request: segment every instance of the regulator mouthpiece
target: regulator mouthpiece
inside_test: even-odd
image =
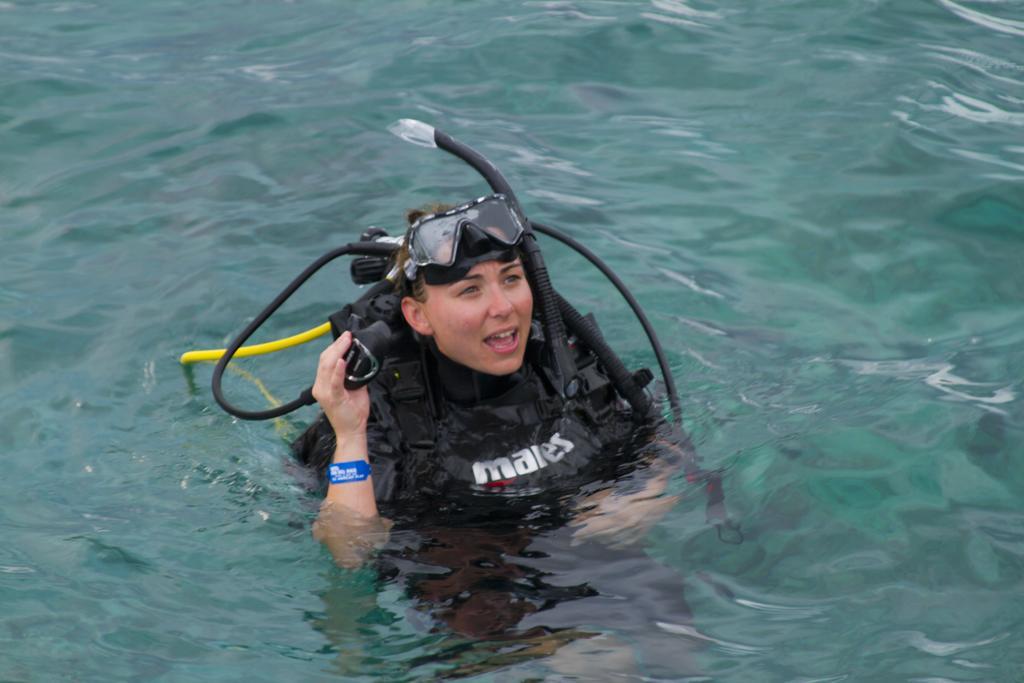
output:
[[[344,356],[346,364],[346,375],[344,383],[345,388],[351,391],[367,384],[378,374],[381,366],[381,360],[385,358],[392,341],[392,333],[385,321],[377,321],[364,329],[354,332],[352,344]]]
[[[388,127],[389,132],[410,143],[429,148],[436,148],[437,146],[435,139],[435,129],[427,123],[413,119],[400,119]]]

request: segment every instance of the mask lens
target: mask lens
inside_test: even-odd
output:
[[[480,229],[502,243],[511,246],[518,242],[524,231],[524,227],[516,215],[505,202],[497,198],[489,198],[475,207],[477,215],[469,220]]]
[[[425,221],[418,225],[412,237],[411,248],[412,254],[416,262],[420,265],[433,264],[445,266],[449,266],[454,262],[455,254],[455,248],[459,234],[459,228],[463,218],[460,214],[450,216],[439,216]]]
[[[517,244],[525,230],[521,221],[508,205],[502,196],[492,196],[436,216],[424,219],[413,226],[410,236],[410,251],[415,263],[420,266],[428,265],[451,266],[455,261],[457,247],[464,225],[472,224],[500,243],[511,246]]]

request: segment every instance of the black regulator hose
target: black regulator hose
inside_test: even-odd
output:
[[[312,393],[312,387],[305,388],[296,399],[271,409],[256,411],[242,410],[229,403],[223,394],[222,387],[222,376],[234,355],[257,329],[314,274],[328,263],[339,257],[351,254],[369,256],[390,256],[398,246],[393,243],[363,241],[344,245],[328,252],[314,261],[281,292],[231,343],[218,361],[212,376],[212,392],[217,403],[227,412],[242,419],[251,420],[262,420],[274,418],[287,414],[303,406],[315,403]]]
[[[637,300],[617,275],[591,250],[568,234],[546,225],[533,222],[533,227],[539,232],[562,242],[583,256],[602,272],[623,296],[639,321],[647,336],[654,352],[662,374],[673,416],[676,422],[681,422],[681,410],[678,396],[672,373],[655,330]],[[602,359],[610,373],[612,371],[607,362]],[[616,360],[621,366],[621,361],[612,353]]]
[[[568,328],[581,342],[592,350],[604,367],[615,387],[626,400],[632,409],[632,415],[637,424],[646,421],[651,407],[651,400],[647,393],[637,383],[632,374],[608,345],[596,327],[561,296],[556,294],[561,314]]]
[[[538,302],[542,325],[552,363],[552,380],[562,397],[571,398],[579,391],[575,362],[570,351],[558,301],[558,296],[551,284],[547,269],[540,255],[540,250],[534,235],[530,232],[525,234],[521,246],[524,256],[525,269],[533,285]]]

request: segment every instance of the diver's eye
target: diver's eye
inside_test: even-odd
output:
[[[460,297],[465,296],[471,295],[477,292],[479,288],[475,285],[471,285],[464,288],[458,290],[456,296]]]

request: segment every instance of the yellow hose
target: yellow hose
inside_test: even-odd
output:
[[[271,353],[308,342],[330,332],[331,328],[329,321],[321,325],[301,333],[285,338],[269,342],[242,347],[237,350],[232,358],[246,357]],[[210,349],[208,350],[196,350],[183,353],[180,358],[180,363],[186,365],[203,361],[218,361],[227,349]]]
[[[267,401],[271,408],[281,405],[281,401],[273,395],[261,380],[251,373],[234,365],[230,365],[227,370],[240,376],[254,385]],[[293,440],[296,435],[297,431],[296,427],[282,417],[276,417],[273,422],[275,431],[279,436],[287,441]]]

